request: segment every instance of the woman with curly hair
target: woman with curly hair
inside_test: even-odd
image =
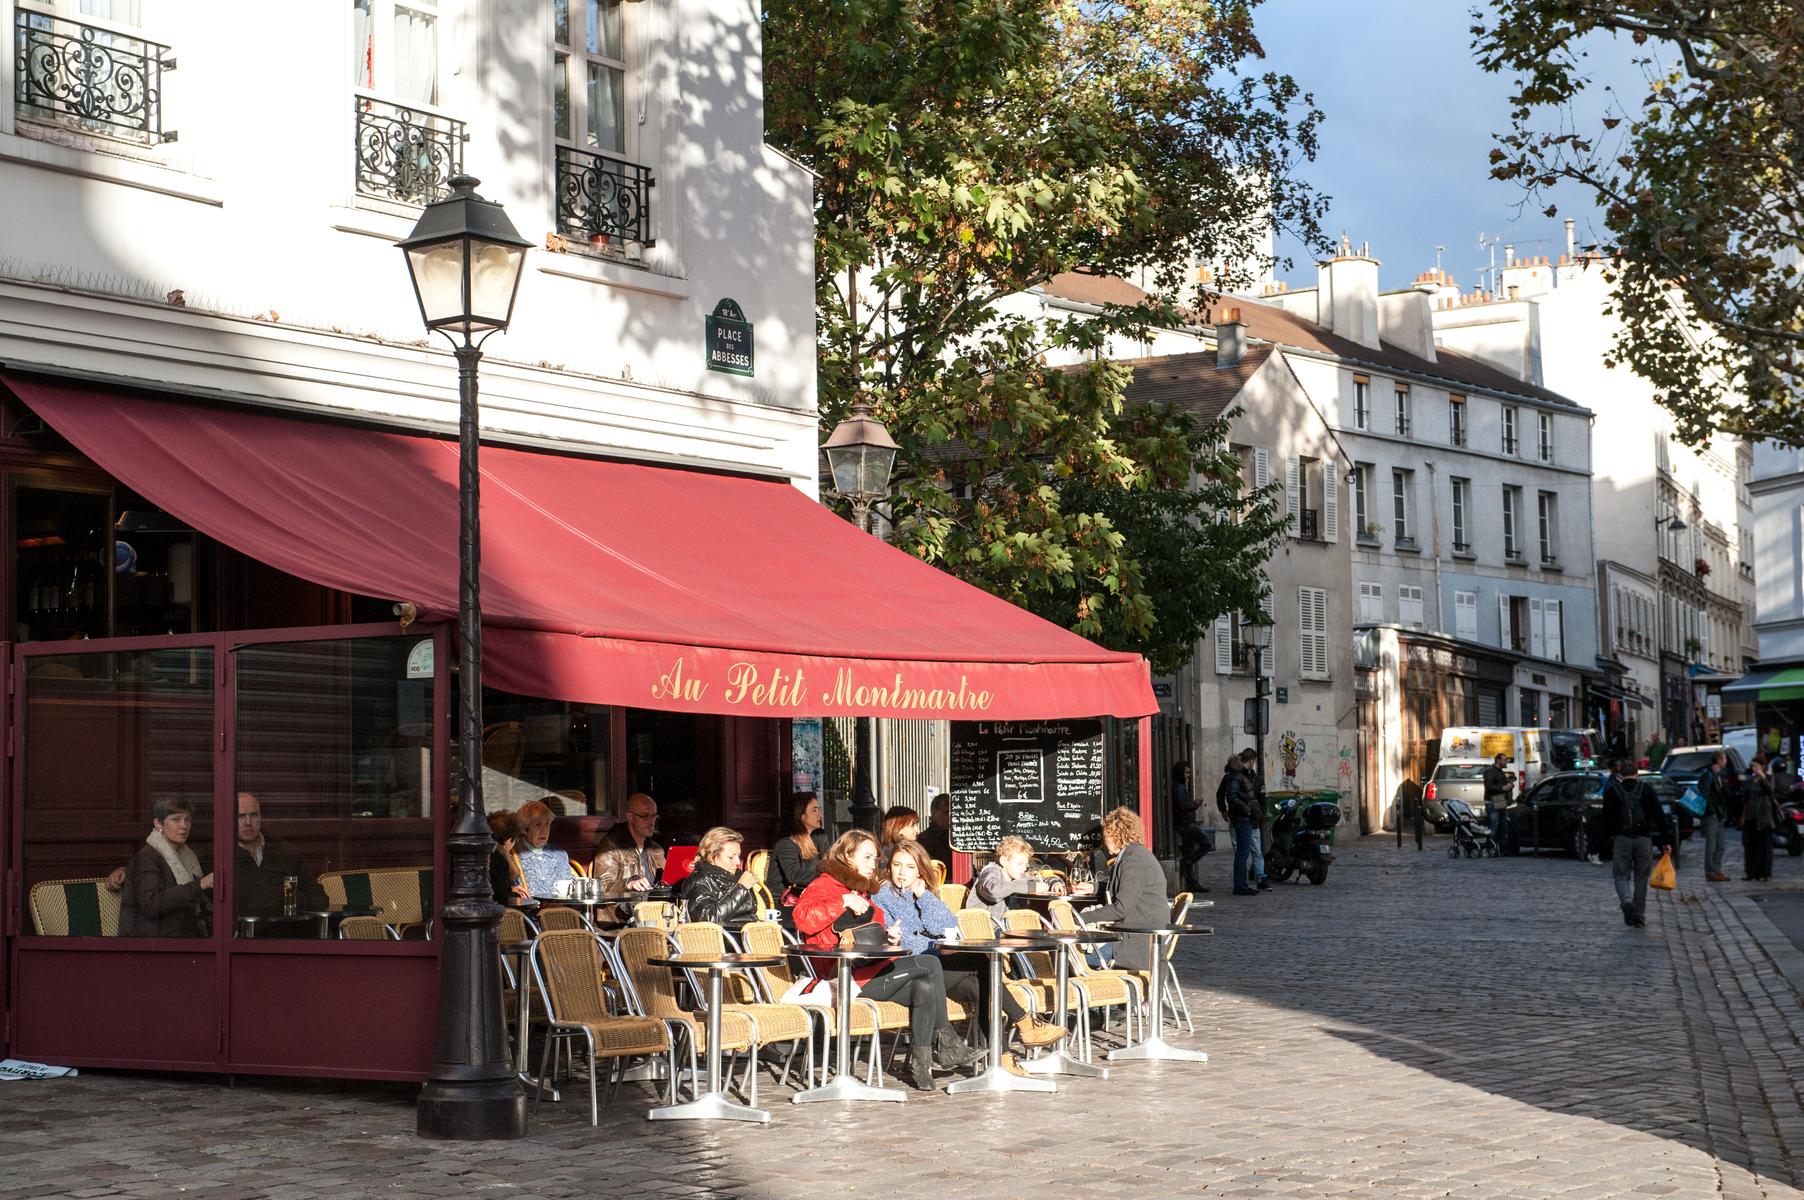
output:
[[[1085,912],[1086,923],[1113,922],[1131,926],[1154,927],[1169,924],[1171,911],[1162,867],[1144,843],[1144,828],[1141,817],[1133,809],[1118,807],[1105,815],[1102,824],[1103,841],[1110,858],[1105,888],[1105,903]],[[1114,945],[1114,965],[1123,970],[1144,971],[1150,969],[1149,949],[1144,938],[1129,937]]]

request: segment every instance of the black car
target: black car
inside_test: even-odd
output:
[[[1504,853],[1514,854],[1530,848],[1563,850],[1581,859],[1609,852],[1603,844],[1603,790],[1610,777],[1605,771],[1569,771],[1545,777],[1509,805]],[[1668,781],[1644,775],[1657,796],[1677,858],[1679,824],[1675,813],[1677,792]]]

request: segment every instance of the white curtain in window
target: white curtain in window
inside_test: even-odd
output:
[[[431,14],[396,6],[394,20],[394,92],[399,99],[422,104],[436,104],[438,100],[437,83],[438,68],[436,18]]]
[[[374,35],[375,21],[373,8],[375,0],[352,0],[353,16],[353,53],[352,76],[354,88],[374,89]]]
[[[587,66],[588,75],[586,96],[588,145],[592,148],[617,153],[624,153],[624,73],[591,61]]]
[[[80,10],[82,15],[99,18],[135,28],[142,25],[142,0],[81,0]]]

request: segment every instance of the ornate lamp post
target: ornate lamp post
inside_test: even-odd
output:
[[[870,520],[871,505],[889,494],[889,484],[898,446],[864,401],[855,404],[851,416],[837,424],[823,447],[836,494],[851,502],[857,527],[868,533],[872,532]],[[858,717],[855,728],[855,757],[851,818],[855,827],[875,831],[879,810],[871,786],[870,718]]]
[[[1264,670],[1264,653],[1272,647],[1273,627],[1271,623],[1263,620],[1246,619],[1241,622],[1242,642],[1254,652],[1255,688],[1254,706],[1256,715],[1252,722],[1259,780],[1263,788],[1265,780],[1264,740],[1270,724],[1269,703],[1270,682]]]
[[[426,207],[412,233],[397,245],[404,252],[426,329],[448,337],[459,367],[460,495],[459,681],[460,703],[456,805],[448,846],[452,877],[438,923],[442,952],[437,1037],[433,1067],[417,1101],[417,1131],[421,1136],[466,1140],[517,1138],[526,1134],[525,1098],[509,1057],[501,1001],[501,969],[495,929],[502,909],[492,899],[486,868],[492,845],[481,796],[482,756],[478,368],[483,340],[508,327],[529,243],[520,236],[499,205],[476,196],[477,178],[462,174],[449,179],[450,195]]]

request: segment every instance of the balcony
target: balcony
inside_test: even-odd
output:
[[[1471,556],[1473,552],[1471,542],[1463,540],[1456,536],[1451,543],[1452,554],[1464,556]]]
[[[468,139],[464,122],[360,94],[354,98],[356,162],[356,188],[359,195],[421,206],[448,195],[448,179],[463,172],[463,145]]]
[[[1523,563],[1524,559],[1524,555],[1520,548],[1513,547],[1506,545],[1504,556],[1506,562],[1519,565]]]
[[[1299,540],[1319,542],[1323,540],[1321,530],[1319,509],[1302,509],[1299,515]]]
[[[168,46],[132,35],[60,16],[21,8],[16,12],[15,97],[17,115],[149,145],[176,141],[177,133],[163,128],[162,75],[177,65]]]
[[[655,181],[650,168],[610,155],[561,146],[556,149],[556,187],[558,227],[563,233],[591,245],[635,244],[647,248],[656,245],[651,233],[650,200]]]
[[[1543,550],[1540,556],[1540,565],[1543,570],[1556,571],[1560,570],[1557,555]]]
[[[1501,446],[1503,454],[1514,456],[1518,453],[1518,440],[1515,436],[1506,434],[1503,438]]]

